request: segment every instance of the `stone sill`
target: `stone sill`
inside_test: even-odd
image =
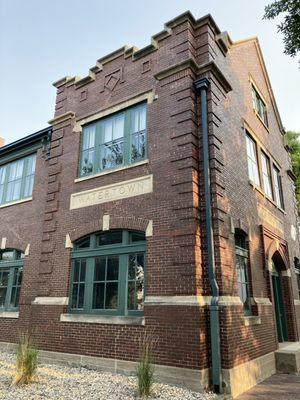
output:
[[[31,197],[28,198],[19,200],[18,200],[7,203],[0,205],[0,208],[10,207],[11,206],[20,204],[31,201],[34,199]]]
[[[281,207],[280,208],[274,200],[265,194],[261,187],[256,184],[256,183],[251,180],[249,180],[249,184],[253,187],[253,189],[257,191],[266,199],[271,203],[280,211],[285,215],[286,215],[285,209],[284,211]]]
[[[108,315],[78,314],[61,314],[60,319],[61,322],[78,323],[87,323],[100,324],[123,325],[136,325],[145,326],[145,317],[117,316]]]
[[[73,181],[76,183],[99,177],[102,176],[114,173],[136,167],[150,163],[149,162],[149,160],[147,159],[136,163],[116,168],[90,175],[77,178]]]
[[[244,324],[245,326],[249,326],[260,325],[261,323],[261,318],[258,316],[246,316],[248,317],[244,317]]]
[[[17,319],[19,318],[19,312],[17,311],[0,311],[0,318],[4,318]]]

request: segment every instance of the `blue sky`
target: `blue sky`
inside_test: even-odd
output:
[[[300,95],[300,73],[297,60],[284,55],[281,35],[277,33],[275,22],[262,20],[264,5],[271,2],[262,0],[201,0],[118,0],[114,1],[96,0],[0,0],[0,136],[4,137],[8,143],[46,127],[54,112],[55,90],[51,83],[64,76],[86,75],[97,59],[126,44],[142,47],[148,44],[152,35],[162,30],[164,23],[188,9],[198,18],[210,12],[222,30],[227,30],[234,41],[258,34],[282,119],[286,129],[300,131]]]

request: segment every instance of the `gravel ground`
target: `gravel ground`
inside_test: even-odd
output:
[[[65,400],[127,400],[136,399],[136,381],[135,377],[126,377],[122,375],[96,371],[83,368],[68,367],[44,364],[40,365],[38,369],[37,379],[32,384],[19,387],[14,387],[10,386],[14,370],[14,362],[15,358],[11,353],[2,352],[0,355],[0,399],[11,400],[33,400],[42,399]],[[202,394],[190,391],[179,387],[156,383],[154,387],[152,399],[167,400],[216,400],[221,398],[211,393]]]

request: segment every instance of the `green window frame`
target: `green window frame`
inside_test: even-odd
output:
[[[18,311],[19,307],[19,303],[22,280],[23,270],[24,253],[14,249],[8,249],[6,250],[1,250],[0,253],[0,311]]]
[[[248,252],[246,240],[246,235],[242,232],[236,231],[235,236],[235,250],[236,266],[238,286],[239,295],[241,300],[243,304],[244,314],[247,316],[251,315],[251,303],[249,283],[248,270],[248,263],[249,265],[248,256]]]
[[[80,159],[78,175],[81,177],[91,175],[140,162],[147,158],[147,103],[144,102],[109,116],[105,117],[83,127],[81,142]]]
[[[264,124],[268,127],[268,120],[267,111],[267,107],[265,103],[258,92],[252,84],[252,95],[253,107],[256,112],[262,120]]]
[[[118,230],[95,232],[75,242],[72,254],[72,262],[69,309],[70,313],[94,314],[128,316],[138,316],[143,315],[145,288],[145,273],[146,269],[145,246],[145,232]]]
[[[0,205],[4,205],[10,203],[24,199],[31,198],[32,196],[34,181],[36,161],[36,154],[33,154],[26,157],[20,158],[9,163],[0,166]]]

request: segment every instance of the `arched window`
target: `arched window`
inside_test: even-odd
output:
[[[79,313],[88,313],[118,315],[139,315],[143,312],[145,265],[145,234],[140,232],[115,230],[110,231],[104,231],[87,236],[75,242],[72,257],[71,289],[69,307],[70,312]]]
[[[0,310],[13,311],[18,309],[19,303],[20,294],[22,278],[24,253],[14,249],[8,249],[4,250],[0,250]]]
[[[235,234],[235,246],[236,264],[238,285],[239,295],[243,304],[244,310],[244,315],[251,315],[251,303],[249,286],[248,271],[248,251],[246,239],[246,236],[244,232],[236,229]]]

